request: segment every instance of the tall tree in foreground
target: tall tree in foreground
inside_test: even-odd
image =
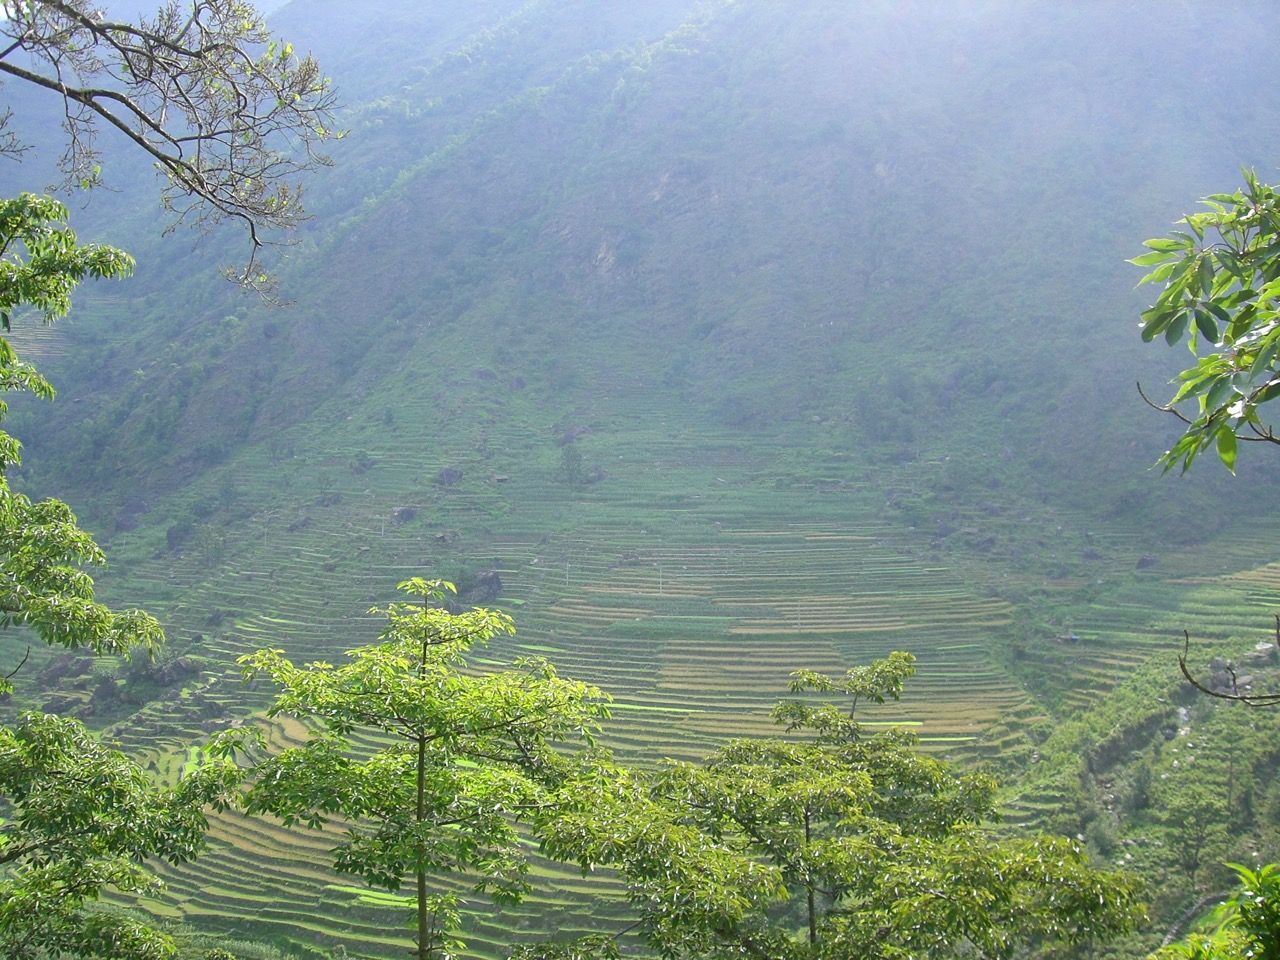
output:
[[[1133,879],[1093,869],[1078,844],[1056,837],[1002,838],[983,825],[991,817],[994,785],[987,777],[956,774],[943,763],[918,753],[914,737],[893,731],[868,737],[851,707],[797,699],[781,702],[773,715],[801,739],[742,739],[731,742],[702,764],[670,763],[657,774],[605,773],[573,787],[576,811],[545,817],[540,824],[545,851],[559,859],[614,867],[624,879],[636,916],[634,926],[663,957],[708,960],[750,957],[772,960],[865,960],[934,956],[1009,957],[1022,945],[1046,942],[1079,942],[1129,929],[1141,915]],[[911,655],[898,653],[838,679],[807,671],[794,675],[795,692],[836,691],[873,703],[896,697],[913,670]],[[516,954],[525,958],[617,956],[617,943],[604,936],[585,943],[528,947]]]
[[[318,721],[324,729],[306,744],[268,759],[253,772],[247,808],[318,829],[336,817],[346,828],[345,840],[334,851],[335,869],[392,892],[411,884],[416,908],[416,956],[420,959],[452,957],[457,946],[451,935],[458,922],[456,897],[429,894],[429,876],[443,871],[475,877],[475,889],[501,902],[516,902],[526,891],[527,864],[516,827],[517,820],[548,809],[553,791],[575,768],[575,760],[557,749],[572,740],[589,744],[607,710],[606,698],[594,687],[558,677],[546,660],[519,661],[516,671],[476,675],[468,670],[468,657],[476,646],[514,630],[509,616],[481,608],[453,615],[442,606],[454,585],[414,578],[398,586],[415,601],[396,603],[382,610],[388,622],[377,644],[349,651],[346,664],[313,663],[297,667],[277,651],[265,650],[241,659],[247,678],[265,674],[282,688],[269,713]],[[371,741],[387,744],[375,750],[363,746]]]
[[[79,528],[69,506],[55,499],[33,500],[12,490],[6,473],[21,462],[19,441],[0,430],[0,625],[30,627],[41,640],[69,647],[86,647],[97,653],[126,653],[137,646],[151,653],[163,639],[157,621],[138,610],[115,613],[93,599],[93,581],[82,567],[104,563],[104,556],[90,536]],[[118,249],[95,244],[81,245],[67,223],[67,208],[51,198],[26,194],[0,202],[0,325],[8,332],[15,312],[24,307],[35,311],[48,323],[68,313],[72,289],[85,277],[108,278],[127,276],[133,261]],[[0,392],[25,391],[44,399],[53,399],[54,388],[33,366],[20,360],[9,341],[0,336]],[[0,420],[7,411],[7,404],[0,400]],[[6,690],[9,680],[0,678],[0,691]]]
[[[296,58],[288,45],[268,44],[261,18],[245,3],[223,0],[166,5],[154,18],[133,24],[112,22],[86,0],[7,3],[0,26],[0,75],[46,89],[62,100],[67,138],[64,166],[70,181],[91,184],[98,174],[94,135],[100,123],[116,129],[155,160],[168,182],[162,198],[179,219],[237,219],[248,225],[253,248],[240,279],[262,282],[254,261],[261,226],[289,227],[301,213],[291,176],[320,159],[312,148],[330,135],[326,118],[333,102],[313,60]],[[91,906],[105,886],[137,892],[155,884],[144,863],[157,858],[179,863],[197,854],[205,842],[205,807],[227,804],[241,775],[224,755],[170,787],[154,784],[134,762],[101,744],[75,720],[28,713],[13,726],[0,728],[0,954],[11,959],[150,960],[173,955],[171,939],[145,924]],[[25,629],[44,642],[112,654],[153,653],[164,639],[158,623],[142,611],[115,611],[96,601],[87,567],[102,563],[104,555],[61,500],[32,500],[12,490],[7,473],[21,461],[18,440],[0,431],[0,626]],[[86,277],[124,277],[133,268],[129,256],[110,247],[80,244],[68,225],[66,208],[51,198],[26,194],[0,202],[0,326],[6,332],[23,311],[49,323],[68,312],[72,290]],[[53,387],[0,336],[0,392],[27,391],[52,399]],[[5,113],[0,119],[0,155],[23,152]],[[0,692],[10,690],[17,667],[5,668]]]
[[[0,954],[6,958],[140,960],[171,956],[174,946],[166,935],[122,914],[90,909],[104,886],[137,893],[158,885],[144,864],[156,857],[176,864],[194,857],[205,845],[205,807],[226,805],[241,777],[230,760],[218,759],[171,787],[155,785],[136,763],[99,743],[78,721],[28,712],[12,727],[0,727]],[[35,501],[12,490],[6,473],[21,460],[19,441],[0,430],[0,626],[25,629],[47,643],[113,654],[152,654],[164,639],[158,622],[140,610],[113,611],[95,599],[92,579],[83,567],[103,563],[103,554],[63,502],[52,499]],[[80,244],[67,224],[67,209],[51,198],[26,195],[0,202],[0,320],[7,331],[15,311],[27,307],[50,321],[68,312],[71,292],[84,277],[120,277],[130,272],[131,260],[110,247]],[[31,366],[21,361],[6,338],[0,337],[0,392],[23,390],[51,399],[54,388]],[[20,662],[0,678],[0,691],[9,691]]]

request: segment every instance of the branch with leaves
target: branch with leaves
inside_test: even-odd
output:
[[[564,789],[564,802],[536,822],[543,850],[556,859],[615,869],[624,880],[639,934],[665,958],[817,960],[967,955],[992,958],[1013,956],[1021,943],[1078,942],[1130,929],[1142,915],[1133,878],[1093,869],[1079,844],[1056,837],[1001,838],[983,824],[994,808],[994,784],[986,776],[957,774],[940,761],[920,754],[911,735],[899,733],[849,737],[848,705],[828,704],[803,713],[781,707],[774,716],[801,740],[743,739],[732,741],[701,764],[671,763],[652,775],[605,765]],[[792,676],[795,690],[840,692],[877,703],[897,696],[914,666],[909,655],[897,654],[837,678],[803,670]],[[616,956],[611,939],[524,947],[514,955],[524,960],[584,957],[603,943]]]
[[[255,266],[263,228],[289,229],[304,217],[297,175],[329,160],[319,148],[340,134],[332,127],[335,99],[315,60],[272,38],[264,20],[249,4],[235,0],[200,0],[165,3],[153,17],[129,23],[110,19],[88,0],[37,0],[7,5],[0,26],[0,74],[41,88],[62,99],[67,143],[61,164],[69,182],[91,185],[100,177],[99,127],[111,127],[150,157],[166,181],[161,200],[176,220],[209,225],[228,218],[244,223],[250,237],[252,253],[235,277],[246,284],[265,280]],[[0,145],[11,154],[22,148],[11,138]]]
[[[69,506],[57,499],[33,500],[11,489],[5,471],[21,462],[19,441],[0,430],[0,627],[27,627],[45,642],[70,647],[85,647],[97,653],[126,654],[135,647],[151,655],[164,640],[157,620],[138,610],[113,611],[94,599],[93,580],[83,568],[102,564],[105,559],[95,541],[79,527]],[[26,194],[0,201],[0,323],[7,332],[14,316],[25,309],[49,323],[68,312],[71,292],[86,277],[110,278],[128,276],[133,260],[114,248],[93,244],[80,244],[68,224],[66,207],[52,198]],[[0,336],[0,392],[25,391],[47,400],[54,396],[53,386],[31,365],[21,361],[8,340]],[[0,677],[0,692],[11,688],[12,673]],[[0,399],[0,420],[8,411],[7,403]]]
[[[1161,335],[1170,345],[1185,341],[1197,361],[1174,378],[1178,388],[1167,403],[1155,403],[1138,387],[1148,405],[1174,416],[1186,427],[1181,437],[1159,458],[1166,470],[1179,465],[1184,472],[1202,451],[1213,447],[1222,463],[1234,473],[1239,441],[1280,443],[1271,425],[1259,409],[1280,395],[1280,195],[1275,188],[1259,181],[1253,171],[1244,170],[1245,187],[1230,194],[1214,194],[1201,201],[1206,210],[1182,218],[1187,229],[1144,242],[1150,251],[1128,262],[1153,269],[1139,282],[1164,284],[1156,302],[1141,314],[1141,335],[1148,343]]]
[[[235,798],[242,774],[228,758],[212,759],[171,787],[156,786],[139,766],[120,753],[103,746],[77,720],[30,713],[12,727],[0,727],[0,796],[5,818],[0,826],[0,955],[11,958],[130,957],[161,958],[173,954],[169,937],[122,915],[85,910],[105,885],[127,892],[153,891],[160,884],[143,864],[153,858],[181,864],[204,850],[207,827],[206,808],[223,809]]]
[[[555,789],[577,766],[561,747],[574,742],[590,745],[608,711],[607,698],[595,687],[558,677],[552,666],[539,658],[521,661],[515,670],[477,675],[466,668],[472,648],[515,631],[509,616],[482,608],[450,614],[444,601],[456,592],[451,583],[414,578],[399,584],[400,591],[417,599],[377,609],[388,620],[378,644],[349,651],[347,663],[294,665],[278,651],[264,650],[240,659],[246,676],[268,675],[281,689],[269,714],[318,720],[324,728],[305,745],[268,759],[252,772],[247,808],[318,829],[336,817],[346,825],[345,840],[334,850],[335,869],[394,892],[407,882],[414,886],[418,960],[453,956],[458,902],[429,894],[429,876],[440,872],[470,874],[477,890],[500,902],[517,902],[527,891],[527,861],[515,823],[549,808]],[[363,754],[351,739],[356,732],[375,733],[388,745]]]

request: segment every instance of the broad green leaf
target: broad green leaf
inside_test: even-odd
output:
[[[1168,252],[1176,252],[1192,248],[1192,241],[1188,236],[1184,239],[1174,238],[1155,238],[1144,241],[1143,245],[1155,251]]]
[[[1250,367],[1250,373],[1254,378],[1272,366],[1280,349],[1280,339],[1273,337],[1270,343],[1259,351]]]
[[[1139,282],[1139,286],[1151,283],[1165,282],[1172,275],[1177,266],[1177,263],[1165,263],[1153,271],[1143,277]]]
[[[1229,427],[1223,426],[1217,433],[1216,447],[1219,458],[1226,468],[1234,474],[1237,454],[1237,439],[1233,431]]]
[[[1158,251],[1138,256],[1129,260],[1128,262],[1137,266],[1147,266],[1164,262],[1174,258],[1175,253],[1167,251]]]
[[[1215,379],[1204,400],[1204,408],[1210,412],[1218,409],[1228,397],[1233,394],[1233,388],[1232,377],[1225,375],[1221,375]]]
[[[1211,293],[1215,276],[1211,253],[1206,252],[1202,255],[1197,268],[1197,276],[1202,296],[1207,296]]]
[[[1201,335],[1211,344],[1216,342],[1218,338],[1218,328],[1213,319],[1208,313],[1203,310],[1195,310],[1195,320],[1196,326]],[[1212,309],[1212,305],[1207,305]]]
[[[1252,401],[1256,406],[1270,401],[1280,395],[1280,378],[1267,384],[1255,393]]]
[[[1165,332],[1165,338],[1167,342],[1172,345],[1180,341],[1186,333],[1188,329],[1190,321],[1190,313],[1187,311],[1182,311],[1173,318]]]

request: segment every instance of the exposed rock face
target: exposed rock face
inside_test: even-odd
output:
[[[190,678],[199,673],[201,666],[200,661],[192,657],[182,656],[166,663],[161,663],[154,668],[152,675],[155,683],[164,686],[176,684]]]
[[[92,661],[87,657],[73,653],[67,653],[55,658],[38,674],[38,678],[42,685],[47,687],[52,686],[69,677],[78,676],[87,672],[92,665]]]
[[[81,701],[74,697],[60,695],[56,695],[48,698],[41,707],[44,712],[62,715],[74,715],[81,706]]]
[[[501,594],[503,585],[498,572],[493,570],[486,570],[476,575],[475,579],[466,585],[461,597],[464,602],[473,605],[489,603],[497,599]]]

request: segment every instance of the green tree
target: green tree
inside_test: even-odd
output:
[[[1176,779],[1164,792],[1164,801],[1160,805],[1169,846],[1193,888],[1208,851],[1216,850],[1222,855],[1221,847],[1229,840],[1228,822],[1229,812],[1226,801],[1220,791],[1200,780],[1198,772],[1194,779],[1190,777]]]
[[[1240,880],[1236,890],[1211,916],[1209,932],[1192,934],[1184,942],[1167,946],[1152,955],[1151,960],[1280,960],[1280,865],[1270,864],[1254,870],[1238,864],[1228,864]]]
[[[527,864],[515,820],[547,808],[554,790],[575,768],[575,759],[559,750],[570,739],[589,743],[608,712],[606,699],[594,686],[559,678],[550,664],[538,658],[519,661],[516,671],[480,674],[468,669],[468,656],[477,645],[515,629],[506,614],[479,608],[452,615],[441,603],[456,590],[451,583],[414,578],[398,585],[401,591],[418,599],[381,609],[388,622],[377,644],[349,651],[346,664],[314,663],[296,667],[278,651],[264,650],[241,659],[247,678],[265,674],[282,687],[269,713],[318,721],[324,729],[305,745],[268,758],[253,773],[247,796],[247,809],[318,828],[339,817],[347,836],[334,852],[335,869],[392,892],[412,881],[416,908],[417,958],[448,957],[457,948],[449,933],[459,923],[455,897],[429,895],[428,878],[439,871],[474,875],[476,889],[503,903],[518,900],[527,890]],[[386,746],[375,750],[361,749],[371,735]]]
[[[1132,878],[1092,869],[1078,844],[1056,837],[1002,838],[983,825],[992,815],[994,783],[982,775],[961,775],[917,751],[914,737],[893,731],[867,737],[846,708],[791,699],[778,705],[773,716],[802,739],[743,739],[732,741],[702,764],[669,763],[656,774],[604,772],[572,788],[579,806],[539,822],[545,851],[583,866],[612,865],[624,878],[638,928],[663,957],[792,960],[973,955],[1009,957],[1018,945],[1042,941],[1077,942],[1129,929],[1141,914]],[[792,678],[796,692],[839,691],[876,702],[896,695],[913,668],[909,655],[897,654],[838,679],[803,670]],[[526,958],[578,955],[581,946],[524,948]]]
[[[564,445],[561,450],[560,476],[570,487],[578,487],[584,483],[585,475],[584,458],[576,443],[571,442]]]
[[[76,720],[26,713],[13,727],[0,727],[0,955],[15,958],[159,958],[173,954],[170,938],[124,915],[90,909],[104,886],[137,892],[157,885],[143,863],[157,857],[177,864],[197,854],[205,842],[205,806],[227,803],[241,775],[224,756],[172,787],[155,786],[137,765],[118,752],[104,747]],[[0,626],[22,628],[47,643],[127,656],[139,651],[151,656],[164,640],[158,621],[140,610],[114,611],[95,600],[92,577],[83,568],[104,562],[102,552],[61,500],[33,500],[12,490],[6,473],[20,462],[20,443],[0,430]],[[0,320],[7,331],[16,313],[26,308],[49,322],[68,312],[72,290],[84,277],[121,277],[129,273],[133,262],[119,250],[97,245],[81,245],[68,225],[66,208],[53,199],[26,194],[0,202]],[[8,340],[0,336],[0,392],[23,390],[52,399],[53,387],[32,366],[21,361]],[[15,669],[0,680],[0,690],[11,690]],[[8,407],[0,400],[0,419]]]
[[[162,641],[162,633],[155,619],[138,610],[115,612],[94,600],[92,580],[82,567],[103,563],[104,555],[89,535],[80,529],[68,505],[55,499],[33,500],[12,490],[6,473],[21,462],[19,441],[0,430],[0,625],[28,627],[45,642],[71,647],[87,647],[98,653],[126,653],[136,646],[152,653]],[[72,289],[85,277],[123,277],[131,271],[132,259],[116,249],[95,244],[81,245],[67,223],[67,208],[52,198],[24,194],[9,200],[0,200],[0,323],[7,332],[15,312],[24,307],[34,310],[48,323],[68,313]],[[55,389],[34,367],[20,360],[9,341],[0,336],[0,392],[24,391],[52,400]],[[10,688],[9,679],[0,679],[0,691]],[[7,404],[0,400],[0,420],[7,411]]]
[[[1214,194],[1201,201],[1206,209],[1179,220],[1188,229],[1144,242],[1151,251],[1129,262],[1152,269],[1140,283],[1164,283],[1156,302],[1142,314],[1141,335],[1148,342],[1161,335],[1170,345],[1185,341],[1197,361],[1176,377],[1177,390],[1166,404],[1151,404],[1177,418],[1186,427],[1181,437],[1159,458],[1167,470],[1179,464],[1184,472],[1202,451],[1213,447],[1222,463],[1234,473],[1239,442],[1280,443],[1260,408],[1280,395],[1280,200],[1276,189],[1260,182],[1252,171],[1244,170],[1244,187],[1231,194]]]
[[[230,0],[198,0],[185,9],[170,3],[152,19],[133,24],[114,23],[84,0],[40,1],[5,7],[0,74],[52,91],[62,98],[68,138],[68,179],[90,185],[98,176],[93,134],[99,121],[117,130],[155,160],[169,181],[162,198],[179,219],[237,219],[247,223],[256,253],[260,225],[289,226],[301,212],[289,176],[319,160],[311,148],[329,135],[325,119],[332,101],[314,63],[275,43],[254,54],[266,28],[248,5]],[[205,840],[204,806],[226,804],[239,774],[225,755],[171,787],[154,786],[132,760],[101,745],[76,721],[28,713],[14,726],[0,728],[0,955],[17,958],[157,958],[173,954],[171,939],[142,923],[89,907],[106,885],[134,892],[154,883],[143,863],[154,857],[179,862],[197,854]],[[12,490],[7,474],[20,462],[20,443],[0,431],[0,626],[21,628],[48,643],[114,654],[154,653],[164,638],[155,619],[136,609],[117,612],[96,601],[87,567],[104,562],[102,552],[61,500],[33,500]],[[60,202],[24,193],[0,203],[0,325],[6,333],[23,311],[50,323],[68,312],[71,293],[85,277],[124,277],[132,270],[132,259],[111,247],[79,244]],[[27,391],[51,399],[54,388],[0,336],[0,392]],[[21,154],[5,114],[0,119],[0,154]],[[259,283],[252,253],[241,279]],[[301,156],[280,153],[288,140],[302,144]],[[0,678],[0,691],[10,691],[16,668]]]
[[[111,960],[151,960],[173,955],[171,938],[124,914],[88,908],[105,886],[132,893],[149,892],[159,885],[144,863],[155,858],[177,864],[195,857],[205,845],[207,807],[223,808],[234,798],[242,773],[222,755],[170,787],[154,785],[144,770],[119,752],[104,747],[76,720],[35,713],[24,715],[14,727],[0,727],[0,858],[0,955],[13,960],[56,960],[63,957]]]

